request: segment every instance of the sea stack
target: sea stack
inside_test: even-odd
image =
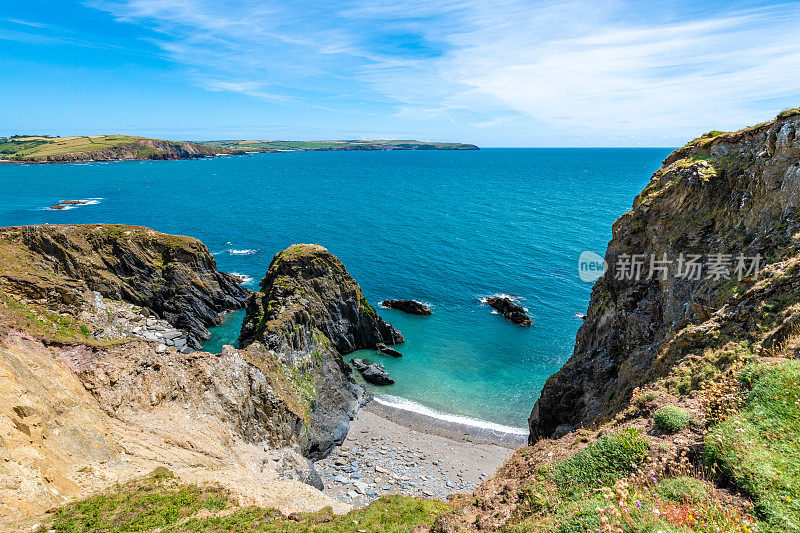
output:
[[[315,460],[324,457],[347,436],[350,418],[354,417],[363,396],[363,389],[352,380],[350,367],[343,361],[342,355],[360,349],[371,349],[380,344],[395,344],[403,342],[403,336],[380,317],[364,296],[358,284],[350,275],[339,259],[322,246],[314,244],[297,244],[275,255],[260,286],[260,292],[255,293],[247,300],[246,315],[239,340],[241,346],[248,351],[250,358],[268,371],[272,367],[291,369],[292,379],[303,386],[293,386],[299,402],[307,412],[301,414],[307,421],[308,434],[299,436],[304,455]]]
[[[486,303],[499,312],[508,320],[520,326],[528,327],[532,324],[531,320],[526,313],[523,307],[516,304],[508,297],[493,296],[486,299]]]

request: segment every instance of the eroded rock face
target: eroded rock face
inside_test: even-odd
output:
[[[508,297],[493,296],[485,299],[487,304],[499,312],[508,320],[518,325],[527,327],[532,324],[531,320],[526,313],[524,308],[516,304]]]
[[[430,308],[420,302],[413,300],[399,300],[395,299],[393,300],[385,300],[380,304],[384,307],[392,309],[400,310],[407,313],[417,315],[432,315]]]
[[[798,269],[790,262],[797,258],[800,203],[797,170],[800,166],[800,116],[794,115],[735,133],[703,136],[670,155],[635,201],[632,210],[616,221],[605,258],[613,270],[596,282],[585,321],[578,332],[573,355],[560,371],[548,379],[529,419],[531,442],[607,418],[627,404],[634,388],[662,376],[677,363],[724,337],[726,328],[758,329],[762,305],[776,294],[796,294]],[[733,278],[740,254],[747,258],[747,267],[757,254],[781,274],[760,283],[745,274],[744,280],[714,279],[705,269],[699,279],[678,276],[680,256],[700,255],[707,265],[711,254],[725,254]],[[634,254],[645,254],[643,275],[638,278],[618,275],[621,265]],[[660,259],[674,260],[665,278],[660,271],[648,278],[651,256]],[[788,318],[779,315],[775,330],[777,337],[786,328],[778,322]]]
[[[199,350],[201,341],[209,337],[207,327],[218,324],[220,313],[242,307],[250,291],[240,286],[235,277],[218,271],[213,256],[201,242],[193,238],[163,234],[143,227],[114,225],[45,225],[0,228],[0,253],[5,263],[0,270],[0,282],[14,292],[34,300],[48,300],[48,305],[60,307],[74,316],[78,314],[81,301],[87,299],[86,290],[98,292],[104,297],[144,307],[176,328],[187,331],[187,346]]]
[[[247,301],[245,318],[239,340],[241,347],[259,352],[257,364],[291,371],[292,380],[303,385],[295,388],[301,391],[297,402],[309,428],[301,442],[305,455],[315,460],[326,456],[334,446],[343,441],[349,428],[349,421],[355,414],[363,395],[363,389],[356,384],[350,375],[351,369],[343,362],[342,355],[358,349],[375,348],[379,343],[394,344],[403,342],[402,335],[379,317],[363,295],[361,289],[338,258],[320,245],[297,244],[275,255],[261,284],[261,291],[253,294]]]

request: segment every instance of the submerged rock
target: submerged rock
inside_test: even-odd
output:
[[[379,353],[389,356],[396,357],[402,357],[402,353],[392,348],[388,347],[383,343],[378,343],[375,348]]]
[[[413,300],[384,300],[381,304],[383,307],[402,311],[410,314],[419,315],[432,315],[431,310],[425,305],[420,302]]]
[[[327,456],[333,447],[341,443],[347,435],[350,419],[354,417],[363,396],[363,390],[350,376],[352,369],[344,363],[342,355],[360,349],[372,349],[379,343],[394,344],[403,342],[403,336],[380,317],[364,296],[358,284],[350,275],[339,259],[322,246],[310,244],[297,244],[275,255],[261,284],[261,290],[248,299],[239,342],[247,351],[252,362],[269,373],[289,376],[289,382],[281,391],[288,405],[292,405],[308,425],[297,437],[304,454],[314,460]]]
[[[379,385],[383,385],[394,384],[395,382],[389,375],[385,368],[380,364],[367,359],[362,359],[360,358],[351,360],[352,365],[358,370],[367,382]]]
[[[531,320],[526,313],[524,308],[514,303],[510,298],[506,297],[493,296],[486,299],[486,303],[498,311],[508,320],[518,325],[527,327],[532,325]]]

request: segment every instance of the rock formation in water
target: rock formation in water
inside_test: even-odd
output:
[[[251,361],[258,365],[277,364],[295,384],[307,425],[306,438],[301,439],[304,453],[312,459],[322,458],[346,437],[350,421],[363,397],[363,391],[350,376],[351,369],[343,362],[342,355],[360,349],[374,349],[379,343],[394,344],[403,342],[403,336],[381,318],[363,295],[361,289],[338,258],[320,245],[297,244],[275,255],[260,286],[260,292],[254,293],[248,300],[239,343],[251,356]]]
[[[766,331],[765,346],[781,342],[797,315],[784,315],[785,303],[797,298],[796,265],[800,227],[800,114],[786,112],[776,120],[734,133],[710,132],[671,154],[634,202],[633,209],[616,221],[605,258],[611,270],[595,284],[586,318],[578,333],[573,355],[560,371],[548,379],[529,419],[531,442],[607,418],[628,404],[634,389],[661,376],[724,339],[736,337],[756,339],[754,331]],[[696,386],[693,376],[681,385],[686,391]],[[770,268],[756,280],[754,266]],[[773,300],[784,302],[775,306],[764,304]]]
[[[508,320],[518,325],[527,327],[532,325],[531,320],[526,313],[524,308],[516,304],[509,297],[494,296],[486,298],[486,303],[504,316]]]
[[[393,357],[398,357],[396,358],[402,357],[402,353],[395,349],[387,346],[383,343],[378,343],[375,348],[381,354]]]
[[[381,304],[383,307],[402,311],[410,314],[419,315],[431,315],[431,310],[427,306],[420,302],[413,300],[399,300],[395,299],[393,300],[384,300]]]
[[[383,366],[380,364],[367,359],[357,358],[351,361],[352,365],[358,370],[367,382],[379,385],[387,385],[395,383]]]

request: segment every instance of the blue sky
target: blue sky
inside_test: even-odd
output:
[[[624,1],[422,0],[259,1],[197,0],[38,0],[31,2],[5,2],[0,14],[0,74],[5,97],[0,108],[0,134],[24,133],[78,134],[119,133],[181,139],[259,138],[274,139],[406,138],[471,142],[484,146],[675,146],[709,129],[735,129],[769,119],[784,108],[800,106],[800,2],[708,1],[628,2]]]

